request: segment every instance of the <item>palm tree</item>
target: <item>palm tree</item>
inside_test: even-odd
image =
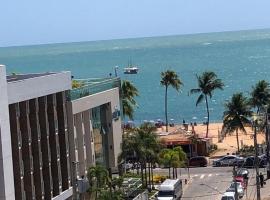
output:
[[[239,151],[239,144],[238,131],[240,130],[246,133],[245,126],[245,125],[250,124],[251,124],[250,120],[248,119],[252,114],[251,108],[250,108],[248,99],[241,93],[234,93],[230,101],[225,104],[225,109],[223,117],[223,128],[222,132],[226,133],[224,134],[236,132],[237,145],[238,153]]]
[[[205,100],[207,113],[207,123],[206,138],[208,138],[209,126],[209,112],[208,95],[211,100],[214,90],[218,89],[223,90],[224,84],[223,84],[221,79],[218,79],[216,74],[214,72],[208,71],[204,71],[201,76],[196,75],[198,83],[198,88],[192,89],[190,91],[191,94],[196,93],[200,93],[200,94],[196,102],[196,106],[203,101],[203,98]]]
[[[160,154],[161,162],[162,163],[167,167],[169,168],[169,179],[171,176],[171,168],[173,168],[173,178],[177,177],[177,170],[175,170],[179,167],[181,167],[186,159],[186,155],[182,149],[181,147],[176,147],[172,149],[163,149]]]
[[[135,98],[137,95],[138,97],[138,91],[136,87],[130,82],[126,80],[124,80],[122,81],[121,90],[122,104],[123,110],[123,114],[124,118],[126,115],[129,119],[133,119],[134,107],[138,106],[137,105]]]
[[[146,123],[135,129],[129,134],[125,134],[123,142],[122,145],[122,151],[119,157],[118,161],[122,163],[122,160],[126,160],[131,157],[135,157],[136,161],[136,162],[140,163],[141,176],[142,180],[144,186],[147,186],[147,179],[150,179],[149,180],[149,185],[150,183],[151,176],[147,178],[146,167],[148,163],[148,170],[150,173],[151,169],[151,163],[155,162],[155,158],[159,151],[159,142],[156,135],[154,133],[155,127],[148,123]]]
[[[88,171],[87,176],[89,183],[90,187],[89,191],[90,197],[95,191],[95,199],[97,199],[99,194],[100,194],[103,188],[105,188],[109,180],[109,175],[108,170],[104,167],[100,165],[98,165],[90,167]]]
[[[264,80],[260,80],[256,85],[252,87],[250,102],[251,106],[255,108],[256,108],[256,110],[257,114],[264,109],[265,106],[269,105],[270,101],[270,86],[268,82]]]
[[[161,80],[160,82],[162,86],[165,86],[165,110],[166,128],[166,132],[168,132],[168,121],[167,104],[167,99],[168,87],[171,86],[178,91],[179,91],[181,85],[183,85],[182,81],[179,78],[176,72],[175,72],[171,70],[167,70],[167,71],[161,73]]]

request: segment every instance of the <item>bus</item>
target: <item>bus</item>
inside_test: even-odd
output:
[[[177,200],[181,199],[182,195],[182,180],[178,179],[167,179],[160,185],[159,190],[157,197],[158,200]]]

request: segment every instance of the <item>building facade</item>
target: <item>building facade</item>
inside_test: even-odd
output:
[[[77,178],[85,176],[89,167],[98,163],[102,164],[108,168],[114,168],[117,164],[117,157],[120,151],[121,135],[121,122],[120,118],[114,118],[114,110],[119,107],[119,79],[111,80],[104,80],[108,86],[99,88],[104,82],[94,82],[89,81],[80,88],[72,90],[71,85],[71,74],[69,72],[34,74],[6,76],[5,66],[0,66],[0,86],[1,90],[0,103],[0,187],[0,199],[56,199],[54,200],[72,198],[74,191],[74,183]]]

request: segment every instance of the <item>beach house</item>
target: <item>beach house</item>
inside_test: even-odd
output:
[[[117,157],[120,151],[121,135],[121,128],[119,92],[120,78],[95,79],[80,80],[81,84],[76,89],[72,89],[71,72],[42,73],[19,75],[14,74],[7,77],[5,66],[0,65],[0,86],[1,90],[0,101],[0,199],[12,200],[37,199],[69,199],[75,193],[81,192],[75,186],[75,182],[85,178],[88,167],[98,164],[104,165],[107,169],[112,170],[117,166]]]

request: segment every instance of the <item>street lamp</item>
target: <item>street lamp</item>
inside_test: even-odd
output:
[[[114,67],[115,77],[117,77],[117,69],[120,67],[116,66]]]
[[[252,118],[252,125],[254,129],[254,140],[255,156],[255,164],[256,176],[256,180],[257,196],[257,200],[261,200],[260,195],[260,185],[259,178],[258,161],[258,153],[257,136],[257,129],[259,120],[261,120],[258,115],[253,115]]]

